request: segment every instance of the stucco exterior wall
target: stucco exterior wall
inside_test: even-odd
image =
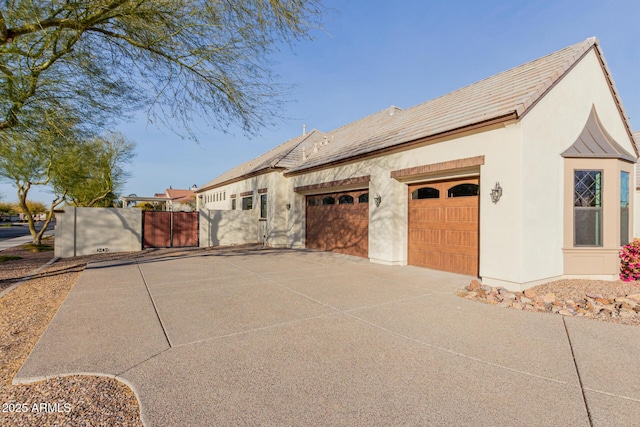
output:
[[[55,232],[56,242],[54,251],[55,256],[64,258],[69,257],[93,254],[103,252],[126,252],[142,250],[142,211],[138,209],[92,208],[82,208],[66,207],[63,212],[56,212],[56,225]]]
[[[369,175],[370,204],[369,209],[369,256],[371,261],[392,265],[407,265],[408,215],[408,183],[467,176],[480,176],[480,276],[484,275],[486,271],[504,274],[504,265],[517,265],[521,264],[519,239],[520,233],[520,209],[519,193],[509,184],[520,182],[520,166],[512,161],[521,157],[520,146],[521,133],[518,123],[506,126],[500,125],[439,140],[405,151],[363,160],[326,169],[298,175],[291,175],[292,188]],[[390,177],[390,171],[472,157],[485,155],[485,164],[472,170],[454,170],[411,178],[402,182]],[[506,183],[504,195],[498,205],[492,205],[489,193],[497,181]],[[304,220],[300,220],[301,227],[292,238],[292,246],[304,246]],[[296,218],[304,218],[304,195],[298,195],[293,214]],[[383,202],[377,208],[372,200],[379,193]],[[512,275],[507,277],[517,279],[515,266]]]
[[[238,217],[245,225],[249,226],[248,232],[256,234],[252,238],[248,236],[240,238],[248,243],[262,242],[272,247],[289,247],[289,235],[288,230],[289,212],[286,208],[286,203],[293,203],[293,199],[287,189],[287,182],[280,171],[274,171],[222,186],[202,193],[202,197],[197,199],[201,209],[216,211],[236,212]],[[260,201],[262,193],[267,195],[267,218],[260,218]],[[224,199],[216,202],[206,202],[208,195],[213,193],[224,194]],[[252,210],[242,210],[242,201],[243,197],[252,197]],[[229,221],[233,218],[233,214],[224,214]],[[201,239],[201,246],[211,246],[206,242]],[[235,198],[236,203],[235,211],[232,211],[233,202]],[[222,244],[236,244],[234,243],[216,243],[213,245]],[[212,241],[216,241],[215,237]]]
[[[565,190],[566,180],[572,181],[567,185],[573,186],[572,176],[565,175],[565,159],[560,155],[575,142],[583,129],[594,106],[601,121],[607,132],[629,153],[634,154],[634,150],[606,80],[605,75],[595,52],[591,51],[521,120],[523,138],[522,181],[520,191],[522,195],[522,263],[519,267],[520,273],[517,281],[524,288],[565,275],[563,248],[566,248],[564,235],[567,231],[564,220],[571,206],[573,194]],[[593,159],[593,164],[601,164],[603,160]],[[615,245],[609,248],[616,250]],[[613,185],[609,192],[614,190]]]
[[[258,222],[254,220],[252,211],[209,210],[201,209],[199,212],[199,235],[200,247],[223,246],[258,243]]]

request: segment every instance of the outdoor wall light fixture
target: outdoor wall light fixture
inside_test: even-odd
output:
[[[502,187],[501,187],[499,182],[496,182],[495,186],[491,191],[491,199],[494,204],[496,204],[500,199],[502,195],[503,191]]]
[[[287,210],[290,210],[291,206],[291,205],[290,203],[286,203],[286,205],[285,205]]]
[[[380,194],[378,193],[376,193],[376,197],[375,195],[374,200],[376,207],[379,207],[382,199]]]

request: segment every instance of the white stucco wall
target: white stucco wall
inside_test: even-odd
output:
[[[564,159],[560,154],[572,145],[581,133],[594,106],[606,131],[629,153],[634,154],[634,150],[595,52],[591,52],[573,68],[521,121],[523,139],[522,176],[522,260],[516,282],[531,285],[544,280],[561,277],[563,273],[563,243],[564,196],[573,197],[564,193]]]
[[[292,198],[288,192],[286,180],[279,171],[274,171],[222,186],[202,193],[202,197],[199,202],[201,209],[219,211],[232,211],[232,195],[235,195],[236,205],[235,212],[242,212],[238,216],[245,225],[250,224],[250,232],[256,234],[250,239],[251,243],[263,242],[272,247],[288,247],[288,212],[286,208],[286,203],[293,203]],[[266,189],[267,201],[267,219],[260,219],[260,193],[257,192],[262,189]],[[241,196],[242,193],[252,192],[253,206],[251,210],[242,211],[242,199],[250,196]],[[224,194],[225,198],[216,202],[206,202],[208,195],[213,193]],[[231,215],[223,217],[230,220],[235,217]],[[211,246],[205,243],[201,240],[201,246]]]
[[[521,131],[518,124],[494,126],[491,130],[477,131],[446,139],[406,151],[355,162],[305,174],[291,176],[291,188],[369,175],[370,206],[369,255],[371,261],[394,265],[407,265],[408,215],[408,183],[465,176],[480,175],[480,254],[480,274],[500,268],[500,274],[505,271],[504,264],[519,264],[521,260],[520,217],[521,219],[519,193],[512,187],[519,184],[521,171],[516,159],[521,158],[520,145]],[[485,155],[485,165],[471,170],[454,170],[401,182],[390,177],[390,171]],[[504,189],[504,196],[498,205],[492,205],[489,194],[496,181],[500,181]],[[292,215],[304,218],[304,196],[299,196]],[[303,229],[298,230],[293,240],[294,246],[304,246],[304,221],[300,221]],[[382,204],[377,208],[372,200],[377,192],[382,196]],[[492,254],[488,258],[481,254]],[[510,278],[516,278],[515,272]]]
[[[140,251],[142,247],[142,211],[138,209],[92,208],[83,208],[65,207],[63,212],[56,212],[55,245],[54,256],[64,258],[69,257],[93,254],[103,252],[121,252]]]
[[[254,219],[251,211],[210,210],[202,209],[199,212],[199,237],[200,247],[222,246],[246,244],[258,243],[258,224]]]

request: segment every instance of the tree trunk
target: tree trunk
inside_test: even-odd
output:
[[[18,186],[18,203],[27,219],[29,230],[31,235],[33,239],[32,243],[36,245],[41,245],[42,236],[36,231],[35,222],[26,202],[28,193],[30,186],[28,183],[26,186]]]

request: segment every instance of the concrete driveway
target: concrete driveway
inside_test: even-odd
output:
[[[367,260],[328,253],[286,250],[263,250],[221,253],[197,251],[178,257],[170,256],[93,264],[86,269],[13,382],[29,382],[52,376],[85,373],[109,374],[126,383],[137,393],[145,426],[361,426],[482,425],[617,426],[636,425],[640,416],[640,330],[636,327],[500,308],[467,301],[454,295],[454,290],[468,283],[469,277],[411,267],[392,267],[370,264]]]

